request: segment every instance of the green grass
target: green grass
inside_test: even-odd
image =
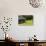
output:
[[[25,26],[29,26],[33,25],[33,21],[31,20],[26,20],[25,23],[19,24],[20,25]]]

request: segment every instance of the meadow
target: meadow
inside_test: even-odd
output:
[[[24,26],[29,26],[33,25],[33,21],[31,20],[26,20],[24,23],[18,24]]]

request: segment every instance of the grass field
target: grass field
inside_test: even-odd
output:
[[[33,21],[31,20],[27,20],[23,23],[18,25],[26,26],[30,26],[33,25]]]

